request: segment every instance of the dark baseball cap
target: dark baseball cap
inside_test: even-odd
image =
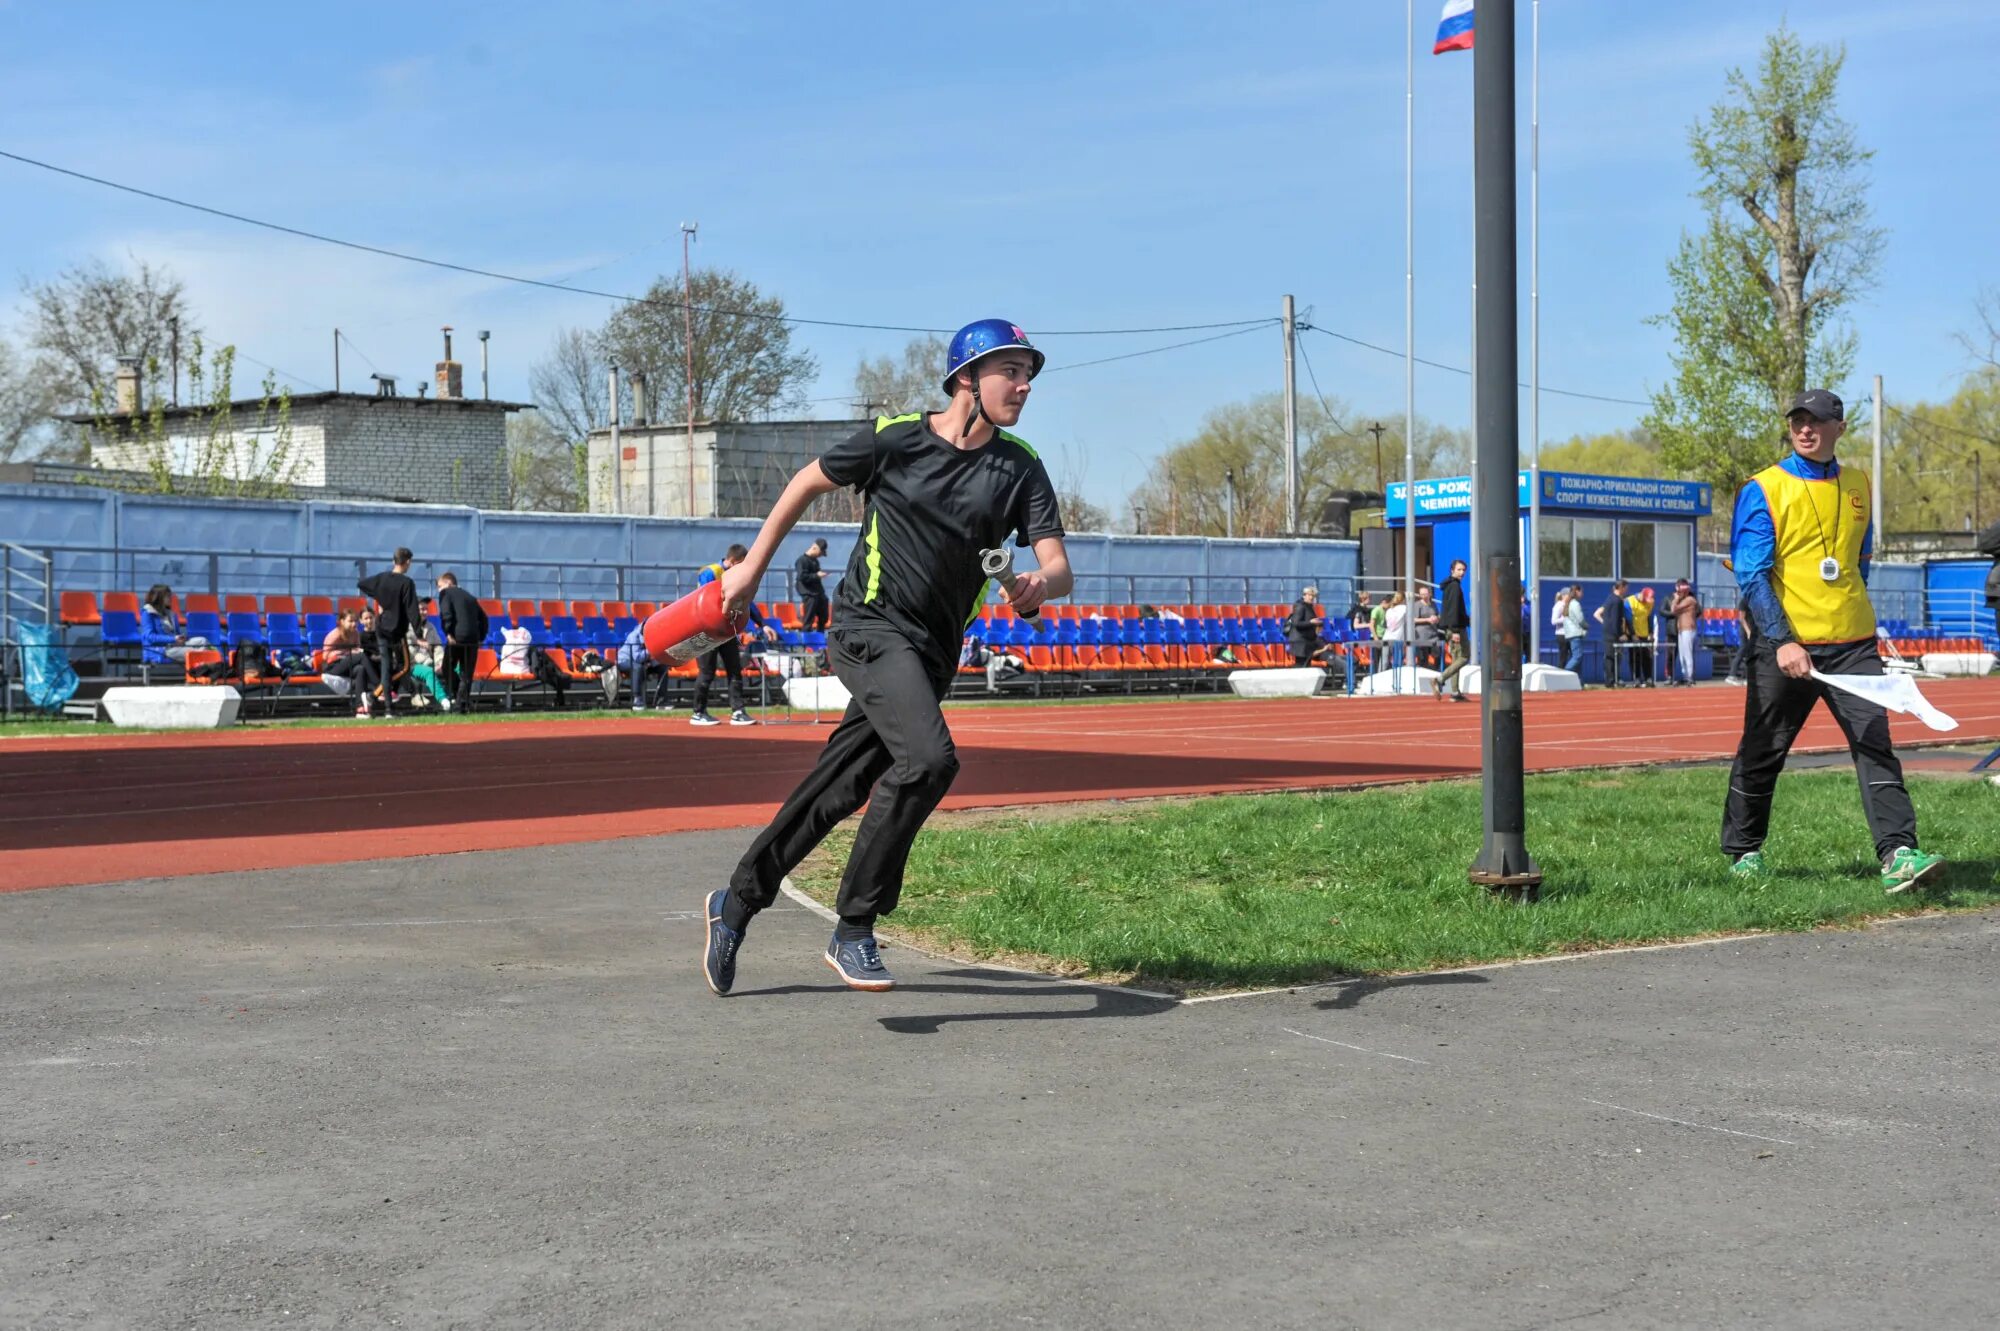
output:
[[[1844,420],[1844,405],[1839,397],[1826,389],[1809,389],[1796,396],[1785,413],[1787,417],[1802,411],[1806,412],[1821,420]]]

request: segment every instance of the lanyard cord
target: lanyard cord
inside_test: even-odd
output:
[[[1814,517],[1816,531],[1822,543],[1823,553],[1826,558],[1833,558],[1835,545],[1839,537],[1839,531],[1841,499],[1839,473],[1835,474],[1828,478],[1833,483],[1836,503],[1833,521],[1833,541],[1829,542],[1824,525],[1818,512],[1816,500],[1810,490],[1807,491],[1808,505]]]

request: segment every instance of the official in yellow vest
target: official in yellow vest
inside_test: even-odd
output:
[[[1744,603],[1754,623],[1755,646],[1749,666],[1743,734],[1731,772],[1723,819],[1722,846],[1737,876],[1753,880],[1769,873],[1761,852],[1767,834],[1771,802],[1790,747],[1817,702],[1824,701],[1848,739],[1884,888],[1893,895],[1940,879],[1945,867],[1942,857],[1919,850],[1915,815],[1893,747],[1887,713],[1876,704],[1820,682],[1814,674],[1883,674],[1866,580],[1873,549],[1868,476],[1837,461],[1834,449],[1845,428],[1843,403],[1827,389],[1799,393],[1787,413],[1789,456],[1753,476],[1738,495],[1732,525],[1732,563]]]

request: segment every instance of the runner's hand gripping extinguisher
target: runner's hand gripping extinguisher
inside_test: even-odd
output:
[[[648,617],[644,625],[643,638],[648,654],[654,661],[670,665],[680,665],[736,638],[747,620],[747,614],[728,614],[723,603],[722,585],[719,580],[704,585]]]
[[[1014,552],[1009,548],[983,549],[980,555],[982,574],[995,581],[1011,596],[1016,580],[1013,570]],[[1024,618],[1035,619],[1039,614],[1039,608],[1021,612]]]

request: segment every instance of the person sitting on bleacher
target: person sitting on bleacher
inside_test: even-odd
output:
[[[324,684],[338,697],[358,693],[360,700],[356,716],[373,717],[372,693],[378,678],[374,662],[364,650],[355,612],[349,608],[339,612],[335,627],[326,635],[321,647],[320,675]]]
[[[147,664],[184,664],[188,650],[209,648],[211,644],[203,637],[188,637],[182,633],[172,589],[167,584],[155,584],[148,591],[142,607],[141,635],[143,650],[143,661]]]
[[[645,710],[648,705],[648,679],[657,676],[660,680],[660,691],[664,691],[664,682],[668,672],[667,666],[652,659],[647,649],[644,638],[644,625],[643,620],[633,628],[617,651],[615,661],[617,674],[630,675],[633,711]],[[656,696],[653,706],[666,706],[665,702]],[[615,692],[611,692],[609,700],[615,702]]]
[[[1317,586],[1305,586],[1284,624],[1284,633],[1296,667],[1317,664],[1328,650],[1321,641],[1321,616]]]

